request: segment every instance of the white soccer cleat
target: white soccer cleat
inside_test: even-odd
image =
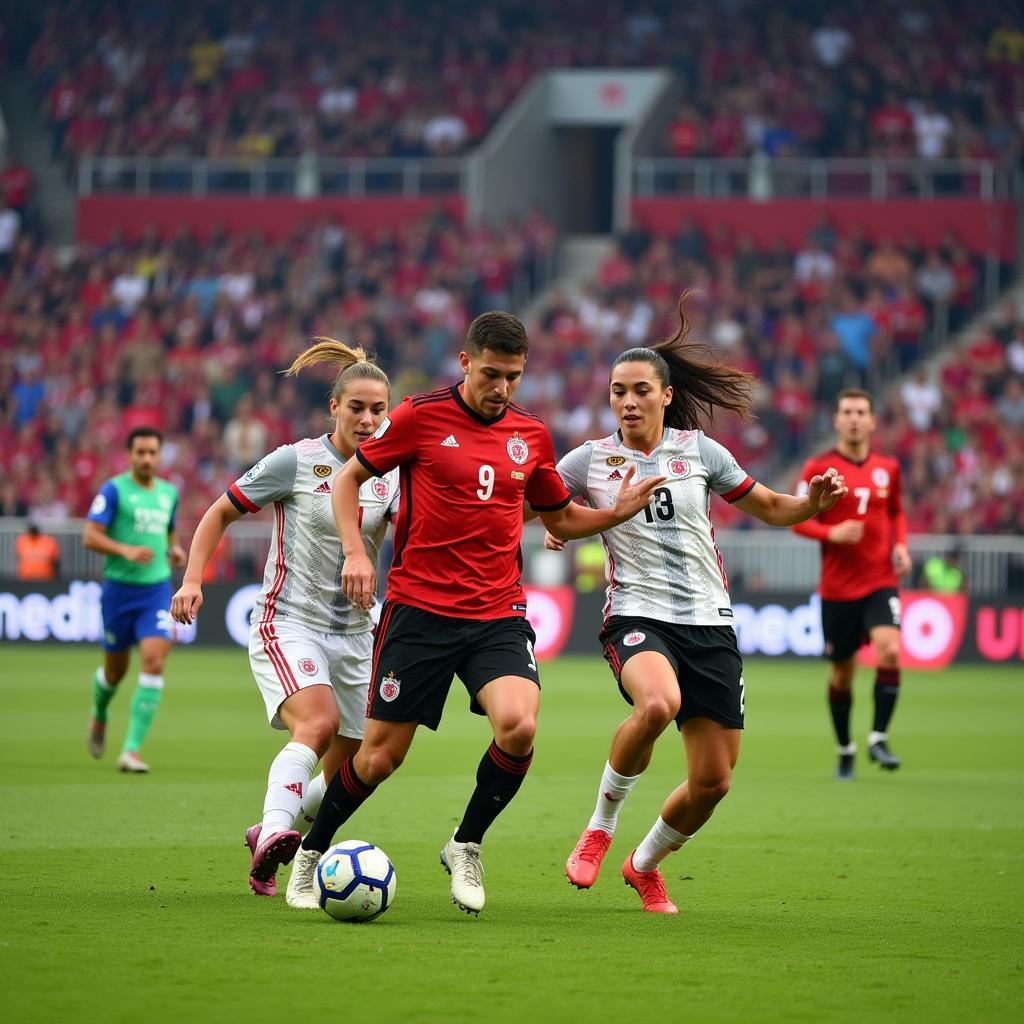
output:
[[[122,752],[117,761],[117,767],[119,771],[128,773],[139,774],[150,773],[150,766],[142,760],[137,751],[130,750]]]
[[[468,914],[479,914],[485,903],[485,894],[482,882],[483,868],[480,859],[480,845],[472,842],[462,843],[455,841],[454,834],[439,854],[442,867],[451,875],[451,891],[453,903]]]
[[[308,851],[300,846],[292,862],[291,871],[286,890],[286,901],[288,906],[298,909],[320,909],[315,878],[317,866],[322,854],[316,851]]]

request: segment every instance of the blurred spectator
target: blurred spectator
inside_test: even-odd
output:
[[[959,592],[964,589],[965,581],[962,569],[962,547],[956,544],[941,555],[934,555],[925,561],[922,572],[923,579],[929,589],[937,593],[950,594]]]
[[[18,579],[26,581],[46,581],[56,579],[59,571],[60,557],[60,547],[55,539],[42,531],[37,521],[30,520],[24,533],[18,536],[15,541],[16,573]]]

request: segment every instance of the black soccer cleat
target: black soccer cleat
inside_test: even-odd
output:
[[[852,753],[840,753],[835,774],[835,779],[839,781],[852,781],[855,777],[854,767],[855,761],[855,755]]]
[[[868,747],[868,755],[870,760],[878,764],[883,770],[893,771],[899,768],[901,764],[900,758],[889,750],[886,740],[879,740]]]

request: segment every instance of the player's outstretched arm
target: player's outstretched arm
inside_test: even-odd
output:
[[[170,613],[175,621],[185,624],[190,624],[198,612],[203,600],[201,584],[204,572],[214,552],[221,541],[228,526],[242,517],[242,513],[224,493],[213,503],[203,516],[195,531],[189,553],[182,585],[172,598]]]
[[[775,492],[759,483],[744,497],[735,502],[736,506],[769,525],[783,527],[798,524],[832,507],[847,491],[844,478],[831,466],[825,473],[813,476],[808,483],[807,493],[801,497]]]
[[[587,508],[571,502],[562,509],[554,512],[541,512],[540,517],[549,534],[561,540],[569,540],[592,536],[622,524],[632,518],[650,503],[654,489],[667,478],[661,477],[645,479],[634,485],[632,481],[636,467],[630,466],[626,471],[615,505],[610,509],[597,509]]]
[[[344,554],[344,562],[341,575],[342,591],[353,605],[366,609],[372,607],[376,590],[375,568],[366,553],[359,527],[359,487],[373,475],[356,459],[352,457],[335,477],[332,486],[331,501],[333,514]]]

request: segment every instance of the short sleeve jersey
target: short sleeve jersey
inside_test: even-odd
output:
[[[634,466],[636,480],[660,476],[668,478],[654,492],[652,503],[626,523],[602,533],[609,584],[604,612],[606,620],[610,615],[640,616],[680,625],[733,625],[727,579],[710,516],[711,492],[716,492],[732,503],[744,497],[756,483],[739,465],[728,450],[699,431],[666,428],[661,443],[649,454],[624,446],[619,432],[600,440],[588,441],[565,456],[557,467],[570,493],[596,508],[613,508],[628,467]]]
[[[294,621],[324,633],[349,634],[363,632],[373,628],[369,612],[352,605],[344,595],[339,584],[344,558],[331,506],[331,482],[346,460],[325,435],[280,447],[254,465],[228,489],[227,496],[241,512],[256,512],[272,502],[276,516],[262,586],[253,611],[253,622],[270,629],[277,620]],[[369,556],[376,563],[389,519],[393,518],[399,505],[398,473],[364,483],[359,492],[361,534]]]
[[[155,478],[147,488],[135,481],[129,471],[106,480],[92,501],[87,518],[105,527],[108,536],[119,543],[149,548],[155,554],[148,564],[135,563],[118,555],[105,555],[103,574],[105,578],[119,582],[141,585],[160,583],[170,578],[171,570],[168,560],[168,534],[174,529],[178,498],[177,489],[167,481]]]
[[[902,518],[900,465],[895,457],[871,451],[863,462],[848,459],[835,449],[810,458],[804,465],[797,489],[798,495],[806,493],[809,479],[834,465],[844,476],[848,492],[830,509],[819,514],[813,521],[827,528],[849,519],[860,519],[864,525],[864,532],[858,544],[840,545],[821,539],[822,563],[820,594],[823,600],[855,600],[881,589],[898,587],[898,580],[891,561],[893,544],[904,539],[896,525]]]
[[[377,476],[399,468],[402,498],[395,529],[395,552],[388,583],[387,599],[450,617],[486,620],[525,614],[525,597],[521,582],[522,507],[524,499],[538,512],[564,508],[571,499],[555,468],[552,441],[544,422],[512,403],[492,420],[480,416],[464,401],[457,385],[403,400],[374,435],[360,446],[356,455],[367,470]]]

